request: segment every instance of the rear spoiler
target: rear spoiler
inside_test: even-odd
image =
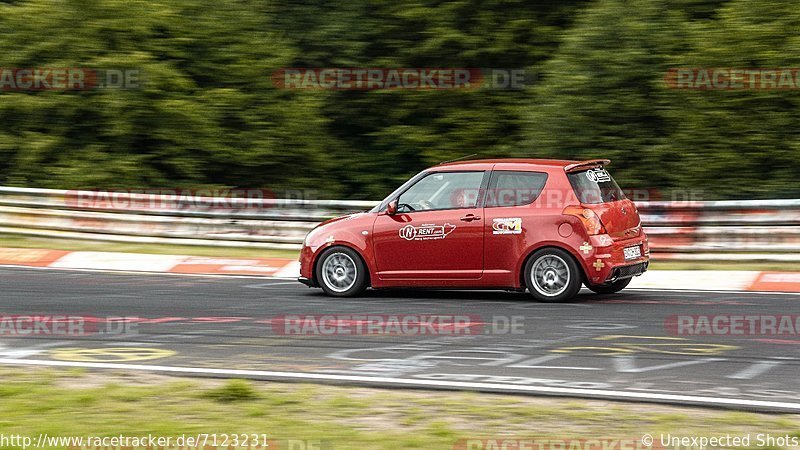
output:
[[[579,171],[599,166],[609,165],[612,161],[608,159],[595,159],[593,160],[588,160],[568,165],[564,167],[565,172],[570,173]]]

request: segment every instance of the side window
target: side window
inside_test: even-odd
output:
[[[546,183],[548,177],[547,173],[535,172],[507,171],[493,171],[487,194],[486,207],[503,207],[527,205],[535,201],[541,193]]]
[[[398,209],[401,212],[408,212],[426,210],[437,210],[474,208],[477,204],[484,171],[474,172],[445,172],[431,173],[420,180],[399,196]]]

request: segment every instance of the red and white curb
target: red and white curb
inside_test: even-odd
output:
[[[79,251],[71,252],[55,250],[0,248],[0,265],[9,265],[69,269],[102,270],[188,274],[241,275],[292,278],[299,276],[299,262],[285,258],[244,258],[198,257],[191,256]]]
[[[191,256],[79,251],[75,252],[39,249],[0,248],[0,265],[7,265],[67,269],[99,270],[185,274],[258,276],[282,278],[296,278],[299,274],[299,261],[283,258],[247,258],[195,257]],[[633,280],[629,289],[664,290],[752,291],[800,293],[800,272],[717,271],[677,270],[651,270]]]

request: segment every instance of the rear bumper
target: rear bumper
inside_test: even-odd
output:
[[[643,274],[649,267],[649,248],[646,235],[642,233],[635,238],[611,242],[609,246],[608,240],[599,239],[594,236],[590,237],[591,249],[588,254],[582,254],[587,276],[587,282],[597,285],[608,284],[618,280],[634,277]],[[635,259],[625,260],[624,248],[639,246],[641,251],[641,256]]]
[[[613,268],[608,278],[606,279],[605,284],[609,284],[619,280],[638,276],[646,272],[649,265],[649,261],[645,261],[638,263],[625,266],[621,266]]]

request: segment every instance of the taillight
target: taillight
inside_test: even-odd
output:
[[[605,234],[606,232],[602,223],[598,215],[593,210],[578,206],[569,206],[564,209],[563,214],[578,217],[586,230],[588,235],[592,235]]]

